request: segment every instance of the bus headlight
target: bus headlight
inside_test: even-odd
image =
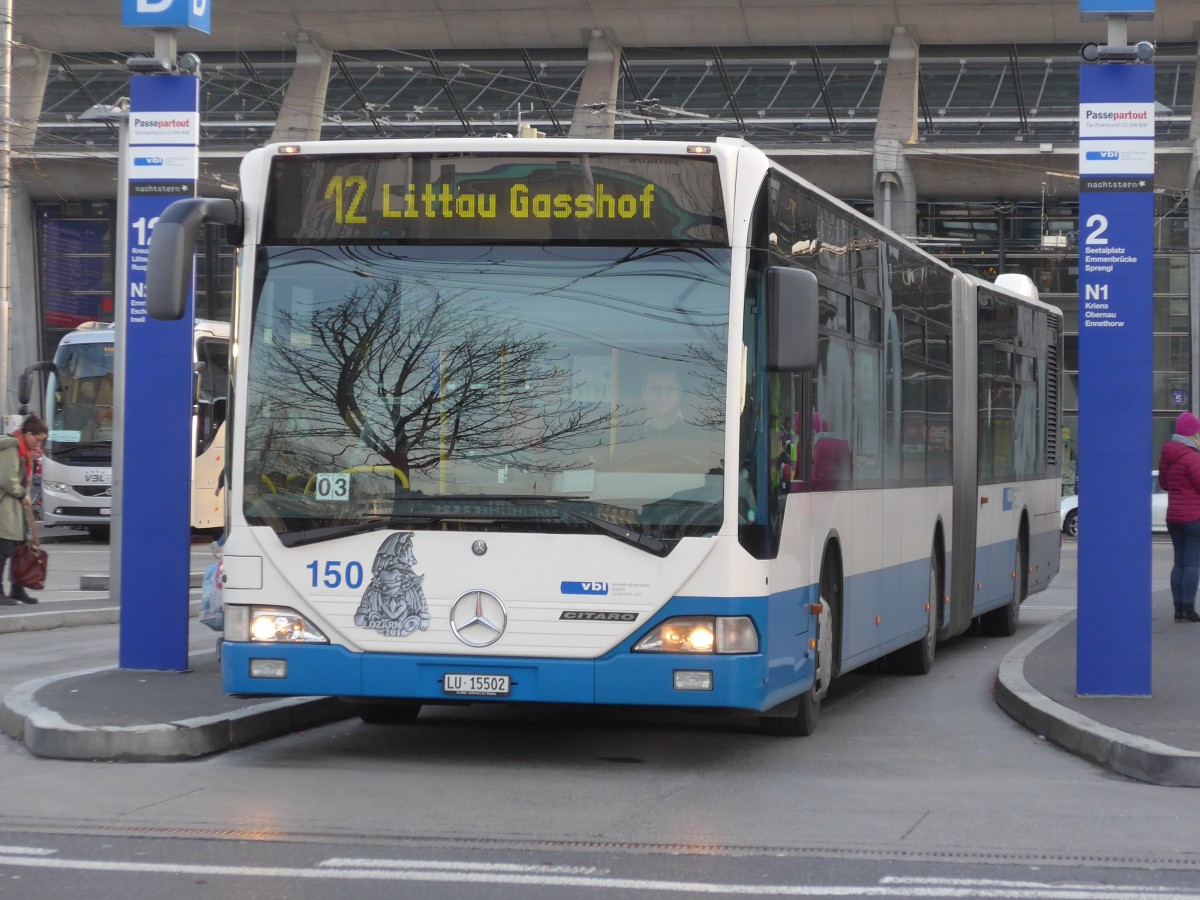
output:
[[[650,652],[720,654],[755,653],[759,648],[759,641],[756,629],[751,619],[743,616],[689,616],[668,619],[646,634],[632,649],[636,652]]]
[[[66,493],[70,488],[69,484],[52,481],[44,481],[42,483],[43,490],[55,493]]]
[[[309,642],[328,643],[327,637],[314,625],[297,612],[288,608],[228,605],[225,608],[224,639],[233,642]]]

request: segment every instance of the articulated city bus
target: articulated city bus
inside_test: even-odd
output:
[[[993,285],[954,270],[736,139],[697,143],[498,139],[307,142],[255,149],[242,161],[240,199],[181,199],[159,219],[151,245],[148,294],[152,316],[182,316],[180,288],[202,222],[225,222],[239,251],[225,580],[224,689],[236,695],[341,695],[369,722],[410,722],[424,705],[458,701],[578,703],[726,710],[757,716],[768,734],[810,734],[833,678],[885,656],[900,672],[929,672],[938,643],[979,623],[989,634],[1013,634],[1025,596],[1046,587],[1059,568],[1059,314],[1019,275]]]
[[[26,372],[21,385],[23,406],[30,400],[32,376],[38,371],[47,372],[43,416],[50,429],[42,461],[42,522],[47,526],[62,526],[87,530],[94,538],[108,538],[112,501],[114,330],[112,323],[87,322],[63,336],[52,361],[34,364]],[[225,453],[224,424],[228,387],[229,325],[220,321],[196,320],[193,363],[197,372],[198,388],[193,417],[193,479],[191,524],[194,529],[218,529],[224,524],[223,496],[215,492]],[[131,472],[136,473],[137,448],[130,448]]]

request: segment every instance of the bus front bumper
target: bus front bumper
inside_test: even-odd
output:
[[[322,695],[409,700],[425,703],[450,702],[511,702],[662,706],[766,710],[808,686],[796,682],[767,691],[766,661],[762,654],[727,655],[618,652],[599,659],[578,659],[433,656],[352,652],[339,646],[225,642],[222,649],[222,674],[225,692],[237,695]],[[450,684],[478,683],[488,687],[506,683],[506,694],[468,694],[452,692]],[[449,679],[445,676],[508,676],[504,678]]]

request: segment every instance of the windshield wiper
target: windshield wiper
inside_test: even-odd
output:
[[[111,442],[107,441],[72,443],[65,446],[59,446],[52,443],[47,449],[48,454],[52,457],[65,457],[74,455],[82,451],[101,449],[107,449],[111,451]]]
[[[665,555],[668,549],[667,542],[631,528],[608,521],[600,517],[563,505],[557,499],[519,496],[504,498],[516,505],[524,505],[552,509],[565,516],[591,525],[601,532],[633,545],[656,555]]]
[[[296,546],[323,541],[405,525],[417,524],[426,525],[453,522],[465,523],[472,522],[528,522],[533,520],[531,516],[500,512],[446,510],[435,512],[409,512],[387,517],[369,519],[364,521],[306,529],[294,532],[282,532],[279,540],[286,546]]]
[[[528,517],[499,512],[463,511],[448,510],[443,512],[414,512],[349,524],[329,526],[279,534],[280,542],[286,546],[297,546],[414,523],[428,524],[451,521],[494,521],[514,522],[527,521]],[[668,549],[666,542],[633,529],[610,522],[601,518],[560,504],[558,500],[523,496],[482,495],[474,500],[501,500],[516,506],[527,506],[552,511],[563,517],[588,524],[594,529],[657,555],[665,555]]]
[[[298,546],[412,523],[428,524],[448,517],[438,515],[418,513],[407,513],[402,515],[363,521],[350,524],[329,526],[294,532],[285,532],[279,535],[280,541],[284,546]]]

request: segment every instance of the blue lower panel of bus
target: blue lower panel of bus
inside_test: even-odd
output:
[[[324,644],[223,643],[222,672],[225,690],[233,694],[294,696],[322,695],[408,699],[422,701],[457,700],[665,706],[765,710],[807,689],[813,676],[807,655],[807,616],[798,614],[800,600],[808,598],[808,591],[796,591],[770,598],[772,633],[764,630],[766,598],[732,601],[677,597],[641,630],[606,655],[596,660],[364,653]],[[739,655],[632,653],[632,645],[653,625],[672,615],[750,615],[758,624],[764,650],[773,646],[775,651]],[[504,697],[454,695],[444,690],[445,675],[509,675],[511,691]],[[711,673],[711,690],[680,690],[674,686],[676,671]],[[279,677],[251,677],[251,661],[276,660],[284,664]]]
[[[623,655],[599,660],[540,659],[496,657],[485,659],[450,656],[423,656],[357,653],[331,645],[270,645],[246,643],[224,643],[221,657],[225,690],[234,694],[327,695],[355,697],[387,697],[427,701],[450,700],[529,702],[746,708],[763,709],[765,660],[761,654],[703,657],[656,654]],[[511,682],[510,694],[504,697],[450,695],[442,686],[447,673],[470,675],[509,675]],[[673,677],[676,670],[711,672],[713,689],[702,691],[675,690]],[[251,661],[266,659],[286,662],[286,677],[274,678],[250,677]]]

